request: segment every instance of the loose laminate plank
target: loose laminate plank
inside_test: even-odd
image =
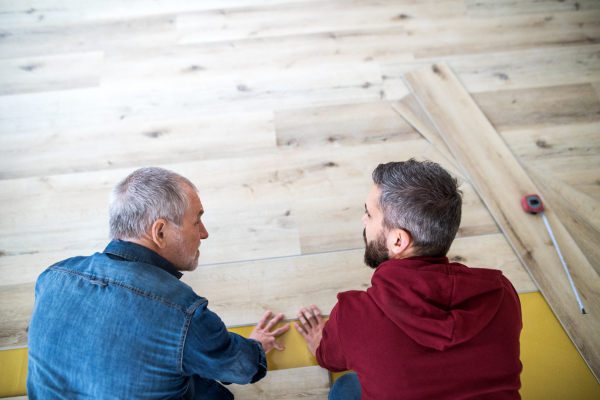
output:
[[[515,250],[528,269],[561,322],[595,375],[600,377],[600,338],[597,334],[600,330],[600,278],[549,206],[546,210],[546,214],[553,229],[588,314],[583,315],[578,308],[568,280],[540,216],[525,214],[519,202],[524,195],[537,192],[535,186],[487,119],[446,64],[435,64],[428,68],[409,73],[405,77],[410,86],[468,175]]]
[[[392,106],[397,112],[435,147],[455,168],[460,169],[457,164],[453,156],[443,140],[437,132],[435,127],[424,113],[417,100],[414,95],[411,93],[401,99]]]

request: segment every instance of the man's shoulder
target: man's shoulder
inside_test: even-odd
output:
[[[69,277],[82,281],[92,281],[96,284],[105,285],[111,285],[151,301],[157,301],[180,309],[186,312],[192,312],[200,305],[206,302],[206,299],[196,294],[192,288],[172,275],[160,268],[153,265],[135,261],[119,260],[111,258],[104,253],[96,253],[90,256],[78,256],[63,260],[52,265],[38,277],[38,285],[51,284],[48,279],[53,276]]]
[[[350,290],[352,291],[339,292],[337,296],[338,301],[336,305],[338,318],[343,318],[348,315],[350,319],[354,319],[354,317],[364,313],[368,314],[372,306],[375,306],[375,304],[367,292],[360,290]]]

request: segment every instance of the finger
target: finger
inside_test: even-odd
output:
[[[275,340],[274,339],[273,347],[277,349],[278,350],[283,350],[285,349],[285,345],[281,344]]]
[[[258,326],[257,324],[257,329],[263,329],[265,325],[267,319],[271,313],[270,311],[266,311],[263,316],[259,321]]]
[[[311,304],[310,306],[317,320],[318,325],[323,324],[323,321],[322,316],[320,311],[315,305]]]
[[[298,312],[297,315],[300,321],[304,327],[307,331],[311,329],[312,328],[311,326],[305,318],[303,314],[300,312]]]
[[[287,324],[284,326],[279,328],[272,332],[272,335],[276,337],[284,333],[289,330],[289,324]]]
[[[308,321],[313,327],[316,326],[316,321],[314,317],[307,309],[303,307],[302,310],[302,311],[304,315]]]
[[[265,329],[268,331],[272,331],[270,330],[283,318],[283,314],[279,313],[281,314],[277,314],[274,318],[270,320]]]
[[[297,331],[306,339],[307,339],[307,334],[304,329],[302,329],[298,323],[294,323],[294,325]]]

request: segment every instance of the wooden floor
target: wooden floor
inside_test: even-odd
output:
[[[36,278],[49,265],[64,258],[102,251],[108,242],[108,193],[115,183],[140,166],[154,165],[166,167],[189,177],[199,188],[210,238],[201,245],[201,268],[183,277],[230,326],[256,323],[266,308],[293,318],[298,307],[314,302],[328,315],[339,291],[367,288],[372,272],[362,265],[362,211],[372,183],[370,173],[379,163],[416,158],[440,161],[459,177],[461,173],[393,110],[392,104],[409,92],[401,77],[413,69],[443,60],[450,66],[530,175],[544,183],[544,196],[563,206],[563,222],[596,270],[600,270],[600,1],[355,0],[323,1],[300,0],[142,1],[35,0],[0,3],[0,349],[26,346]],[[520,293],[538,290],[472,187],[464,182],[463,222],[449,256],[470,266],[502,269]]]

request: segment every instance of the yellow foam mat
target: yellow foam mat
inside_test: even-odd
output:
[[[561,399],[579,400],[600,399],[600,386],[542,296],[540,292],[519,295],[522,305],[524,326],[521,337],[521,358],[524,367],[521,378],[522,384],[521,395],[524,400]],[[0,397],[20,396],[27,394],[25,385],[27,370],[27,348],[0,351]],[[302,337],[293,326],[278,340],[287,346],[284,351],[272,350],[267,356],[269,370],[287,369],[317,365],[316,359],[310,354]],[[247,338],[254,329],[253,325],[228,329]],[[333,381],[344,373],[331,374]]]

